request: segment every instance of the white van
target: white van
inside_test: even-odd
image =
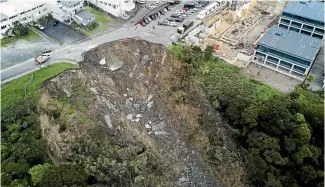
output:
[[[137,3],[141,4],[145,4],[145,1],[143,0],[136,0]]]
[[[197,19],[202,20],[210,13],[206,10],[201,10],[203,11],[199,12],[198,16],[197,14]]]

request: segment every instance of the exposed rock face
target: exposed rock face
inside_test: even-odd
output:
[[[188,139],[188,134],[194,134],[193,125],[197,123],[198,115],[193,113],[198,110],[185,105],[174,106],[175,104],[166,93],[172,83],[170,77],[174,77],[180,71],[183,71],[181,63],[163,46],[140,40],[129,39],[122,40],[103,44],[87,52],[84,57],[84,61],[80,62],[81,69],[66,72],[49,81],[45,85],[45,92],[43,97],[49,98],[47,102],[43,102],[43,107],[47,110],[57,109],[61,111],[61,121],[56,121],[45,115],[41,119],[43,134],[47,138],[53,157],[57,158],[60,162],[64,162],[69,153],[69,145],[86,134],[91,129],[97,126],[103,126],[118,137],[121,141],[140,142],[145,145],[146,149],[154,153],[172,169],[174,175],[170,180],[168,186],[240,186],[240,174],[225,168],[227,175],[237,175],[233,181],[223,180],[223,173],[217,175],[210,171],[209,163],[201,155],[205,154],[204,146],[197,150],[195,146],[189,146]],[[202,144],[209,144],[203,134],[198,134]],[[57,127],[64,122],[67,129],[60,132]],[[68,98],[70,105],[63,104]],[[227,159],[225,154],[222,159]]]

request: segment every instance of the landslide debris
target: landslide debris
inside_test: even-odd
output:
[[[40,117],[42,132],[48,143],[52,160],[58,165],[68,163],[82,166],[90,178],[90,183],[110,186],[243,186],[242,179],[243,173],[242,164],[237,154],[231,137],[220,117],[210,108],[209,104],[195,82],[188,78],[184,69],[182,62],[178,61],[166,48],[161,45],[135,39],[123,39],[100,45],[84,54],[84,60],[80,63],[81,69],[67,71],[44,83],[45,91],[40,101],[43,113]],[[202,119],[208,121],[211,129],[202,126]],[[213,154],[219,159],[212,162],[209,158],[208,154]],[[209,137],[213,132],[213,138]]]

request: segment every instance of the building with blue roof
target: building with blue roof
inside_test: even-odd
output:
[[[324,2],[316,1],[311,2],[292,2],[287,5],[283,11],[280,19],[277,26],[285,28],[288,30],[295,31],[304,34],[319,38],[323,38],[324,34]]]
[[[322,39],[308,35],[303,34],[290,30],[281,27],[273,26],[265,33],[262,36],[257,43],[256,47],[254,51],[254,56],[252,60],[255,63],[282,73],[297,79],[303,80],[304,76],[308,72],[315,60],[319,52],[322,45]]]

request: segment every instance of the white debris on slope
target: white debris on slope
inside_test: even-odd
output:
[[[104,116],[104,118],[108,127],[111,128],[113,127],[111,121],[109,114],[108,114]]]
[[[104,56],[103,60],[102,58],[99,63],[102,65],[105,65],[106,64],[106,60]]]
[[[118,61],[114,63],[109,67],[109,70],[114,71],[115,71],[123,67],[124,63],[123,61]]]

